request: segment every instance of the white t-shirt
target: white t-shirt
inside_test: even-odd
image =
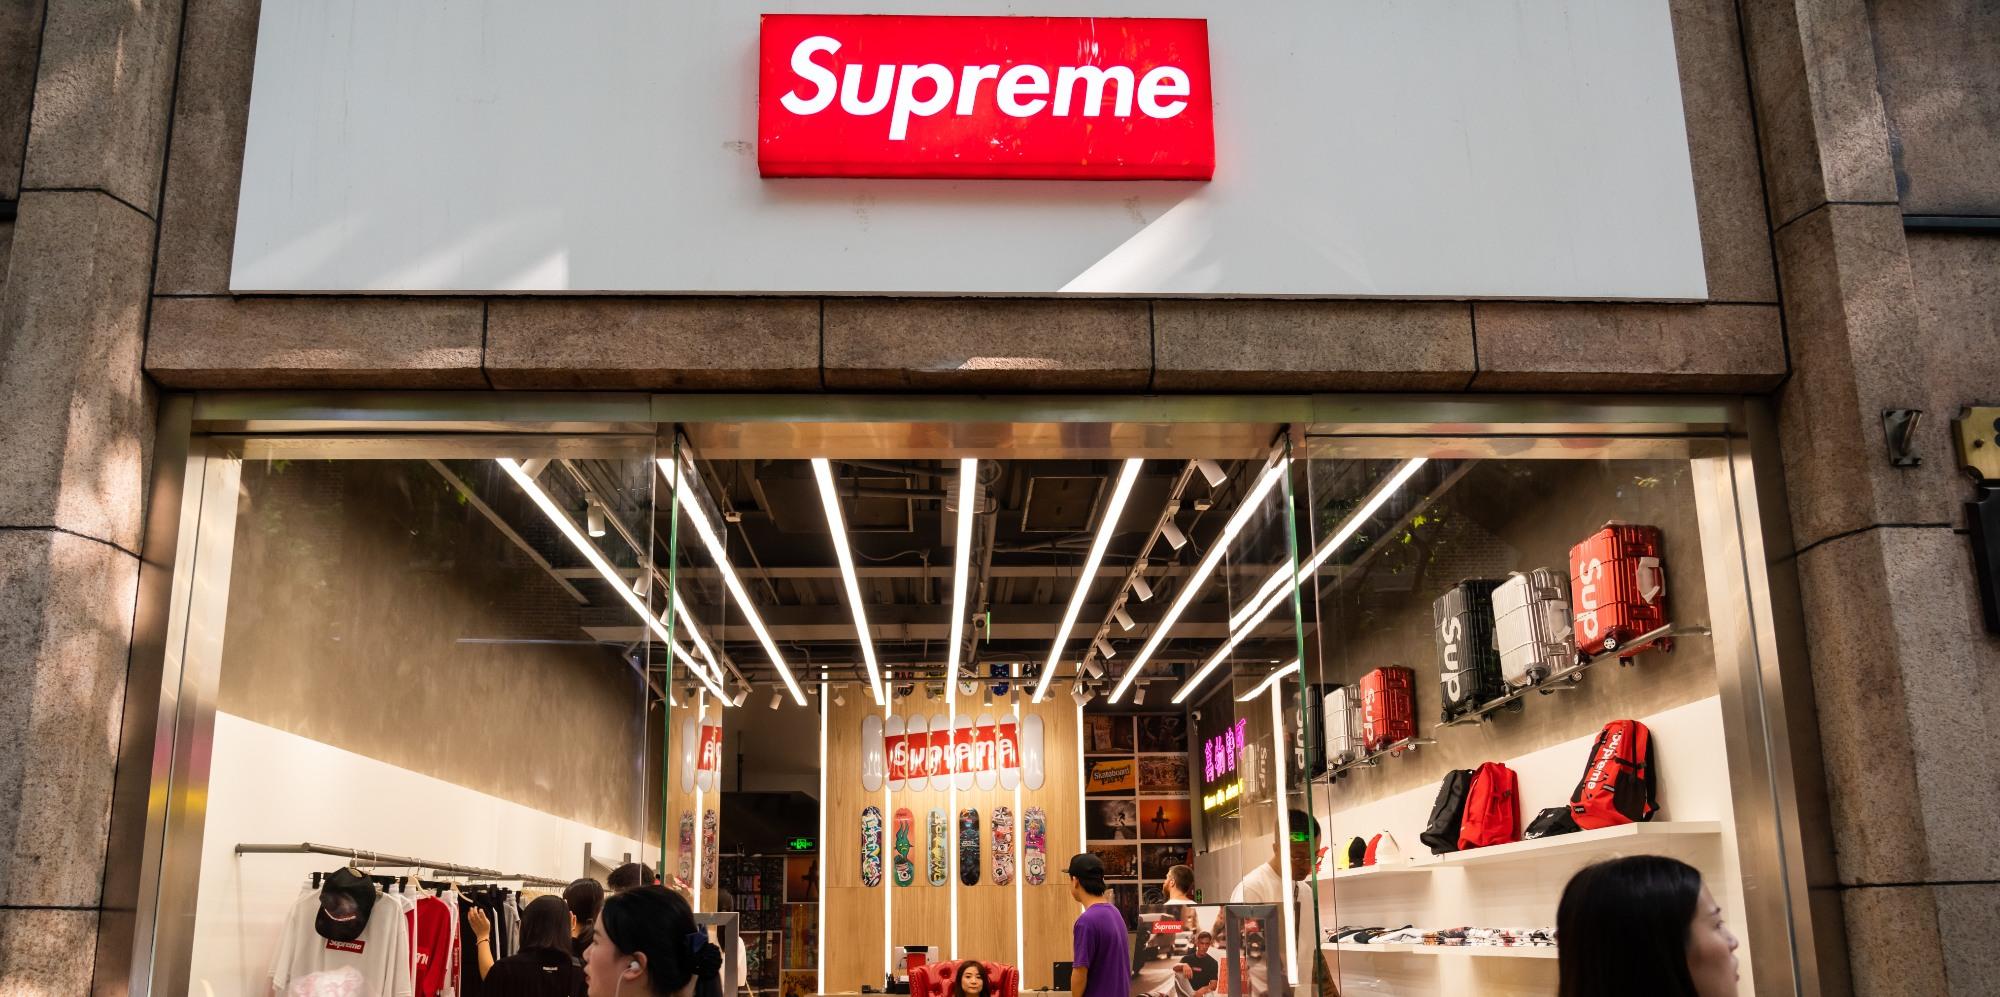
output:
[[[363,933],[352,942],[333,942],[318,935],[315,924],[320,902],[320,892],[309,890],[296,900],[282,932],[271,972],[273,993],[285,997],[413,997],[413,983],[410,968],[410,940],[402,903],[396,897],[378,893]]]
[[[1299,984],[1293,993],[1297,995],[1316,995],[1312,974],[1318,950],[1312,943],[1312,896],[1309,884],[1302,882],[1291,883],[1295,967]],[[1232,893],[1230,903],[1258,904],[1262,903],[1283,904],[1287,891],[1278,871],[1266,862],[1261,863],[1244,876]],[[1265,958],[1250,960],[1249,971],[1251,994],[1256,997],[1270,993]],[[1283,936],[1284,916],[1281,910],[1278,924],[1266,930],[1265,937],[1272,940]]]

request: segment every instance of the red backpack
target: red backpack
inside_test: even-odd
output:
[[[1650,820],[1658,810],[1656,799],[1657,768],[1649,729],[1636,720],[1616,720],[1606,725],[1593,744],[1583,776],[1572,795],[1569,808],[1578,827],[1587,830]]]
[[[1517,774],[1502,763],[1486,762],[1476,770],[1466,797],[1464,814],[1459,833],[1458,846],[1461,850],[1520,841],[1520,814]]]

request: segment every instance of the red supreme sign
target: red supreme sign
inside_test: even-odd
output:
[[[1209,180],[1215,165],[1206,21],[1195,19],[766,14],[761,18],[758,167],[764,177],[1136,179]]]

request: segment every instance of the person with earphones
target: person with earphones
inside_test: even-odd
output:
[[[641,886],[607,897],[600,912],[595,935],[585,953],[584,967],[588,997],[720,997],[722,952],[695,923],[691,907],[685,899],[661,886]]]

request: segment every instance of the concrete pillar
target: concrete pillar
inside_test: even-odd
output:
[[[1741,0],[1792,375],[1778,396],[1795,563],[1807,633],[1835,850],[1835,868],[1816,878],[1816,911],[1838,910],[1845,924],[1849,981],[1828,980],[1829,993],[1848,981],[1855,995],[1990,993],[1990,939],[2000,932],[2000,860],[1982,832],[2000,818],[2000,795],[1986,766],[1965,766],[1956,746],[1983,740],[2000,717],[1983,706],[1980,659],[1997,646],[1979,632],[1965,538],[1954,534],[1966,488],[1953,471],[1946,428],[1957,402],[1937,394],[1951,366],[1964,362],[1927,341],[1904,228],[1869,10],[1864,0]],[[1922,467],[1892,467],[1881,413],[1894,408],[1927,409],[1929,421],[1915,442]]]
[[[135,604],[147,466],[155,419],[152,392],[142,373],[147,296],[154,251],[158,197],[181,14],[179,0],[47,0],[47,4],[7,4],[0,17],[0,148],[25,151],[24,159],[0,158],[0,199],[19,199],[0,301],[0,462],[9,479],[0,492],[0,994],[82,995],[92,988],[94,937],[102,913],[105,854]],[[33,79],[31,104],[20,88]]]

